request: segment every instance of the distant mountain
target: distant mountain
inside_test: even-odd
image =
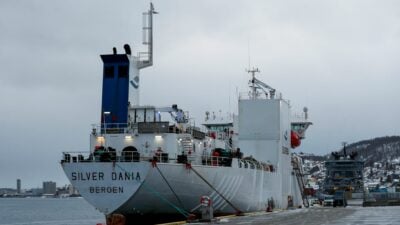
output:
[[[381,137],[368,140],[365,140],[350,144],[346,146],[346,151],[348,154],[354,151],[358,153],[358,157],[365,160],[365,166],[372,166],[376,162],[384,163],[388,162],[392,162],[394,160],[399,160],[400,156],[400,136],[388,136],[384,137]],[[343,152],[343,150],[340,151]]]
[[[394,160],[400,160],[400,136],[388,136],[384,137],[380,137],[368,140],[365,140],[346,145],[346,151],[348,155],[353,152],[357,152],[358,154],[357,158],[365,160],[365,166],[372,166],[376,162],[384,164],[387,162],[391,162]],[[312,154],[300,153],[301,158],[314,161],[324,161],[331,157],[331,153],[321,156]],[[339,152],[343,154],[343,149],[340,149]]]
[[[388,136],[386,137],[381,137],[368,140],[365,140],[346,145],[346,154],[349,155],[356,152],[357,154],[356,159],[360,159],[364,161],[364,183],[374,183],[379,182],[381,186],[392,187],[394,181],[398,183],[400,178],[400,136]],[[300,152],[299,154],[304,161],[303,167],[305,174],[310,175],[315,178],[318,185],[322,186],[325,176],[325,169],[324,162],[329,159],[334,159],[331,153],[322,156]],[[343,153],[343,148],[337,151],[341,156]]]
[[[365,166],[372,166],[375,162],[384,163],[389,162],[395,160],[400,160],[400,136],[388,136],[384,137],[380,137],[368,140],[365,140],[346,145],[346,151],[348,155],[352,152],[358,152],[358,158],[365,160]],[[304,159],[315,161],[324,161],[332,157],[330,152],[326,155],[318,155],[300,152],[299,155]],[[343,148],[337,151],[343,154]]]

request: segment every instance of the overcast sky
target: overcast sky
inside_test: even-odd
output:
[[[143,104],[165,106],[175,103],[186,110],[199,122],[203,119],[205,111],[236,111],[236,90],[246,91],[249,76],[245,71],[249,63],[261,70],[259,78],[283,93],[283,97],[290,100],[294,111],[301,111],[305,105],[309,108],[310,120],[315,124],[308,130],[307,138],[297,151],[322,154],[339,148],[342,141],[353,142],[374,137],[400,134],[400,62],[400,1],[364,0],[351,1],[293,0],[230,1],[226,0],[172,0],[166,1],[154,0],[155,9],[160,13],[154,18],[154,66],[141,71],[141,100]],[[68,183],[59,164],[63,151],[88,151],[91,124],[99,122],[100,112],[102,65],[99,54],[110,54],[115,45],[121,52],[123,44],[130,43],[134,52],[142,48],[141,41],[142,12],[148,9],[149,1],[132,0],[120,1],[93,0],[89,1],[39,0],[26,1],[18,0],[1,0],[0,8],[0,187],[15,187],[17,178],[22,179],[23,187],[40,187],[43,180],[54,180],[59,185]]]

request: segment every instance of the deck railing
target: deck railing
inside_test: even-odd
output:
[[[391,200],[396,200],[400,201],[400,192],[392,192],[394,193],[386,192],[382,193],[378,192],[369,192],[371,193],[366,193],[365,196],[367,201],[370,200],[374,201]]]
[[[63,159],[60,161],[63,163],[79,163],[102,162],[131,162],[148,161],[152,161],[154,160],[158,162],[168,162],[171,160],[176,160],[176,157],[170,157],[170,154],[166,153],[162,153],[158,155],[155,155],[151,157],[147,156],[142,156],[136,151],[125,151],[118,155],[114,152],[110,151],[100,151],[91,153],[87,152],[63,152]]]
[[[112,123],[92,124],[92,135],[114,134],[118,133],[119,134],[124,134],[138,132],[136,133],[147,134],[152,133],[156,134],[163,133],[189,134],[190,134],[196,139],[204,139],[207,133],[203,131],[196,129],[193,127],[189,127],[185,130],[179,128],[173,125],[171,125],[166,121],[162,121],[158,122],[139,122],[130,124],[128,123]]]
[[[130,128],[129,128],[127,123],[104,123],[100,124],[92,124],[92,133],[98,135],[104,134],[119,133],[129,133]]]
[[[164,163],[192,163],[196,161],[200,156],[190,155],[180,155],[165,153],[157,153],[153,156],[142,156],[139,152],[135,151],[124,151],[118,154],[114,151],[96,151],[94,152],[63,152],[63,157],[60,163],[80,163],[103,162],[127,162],[154,161]],[[201,162],[202,165],[212,166],[219,167],[231,167],[233,158],[229,157],[209,156],[203,156]],[[241,159],[240,158],[238,168],[262,170],[271,172],[275,171],[274,166],[266,164],[253,160]]]

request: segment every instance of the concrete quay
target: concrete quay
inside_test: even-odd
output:
[[[301,209],[278,211],[270,213],[255,213],[243,216],[223,217],[212,223],[189,223],[192,224],[218,224],[241,225],[322,225],[351,225],[355,224],[370,225],[400,225],[400,206],[382,207],[371,207],[349,206],[345,208],[341,207],[332,208],[334,207],[314,207]]]

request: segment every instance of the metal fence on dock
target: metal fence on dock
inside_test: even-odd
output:
[[[365,193],[364,200],[364,206],[383,206],[400,205],[400,192],[371,192],[369,193]]]

